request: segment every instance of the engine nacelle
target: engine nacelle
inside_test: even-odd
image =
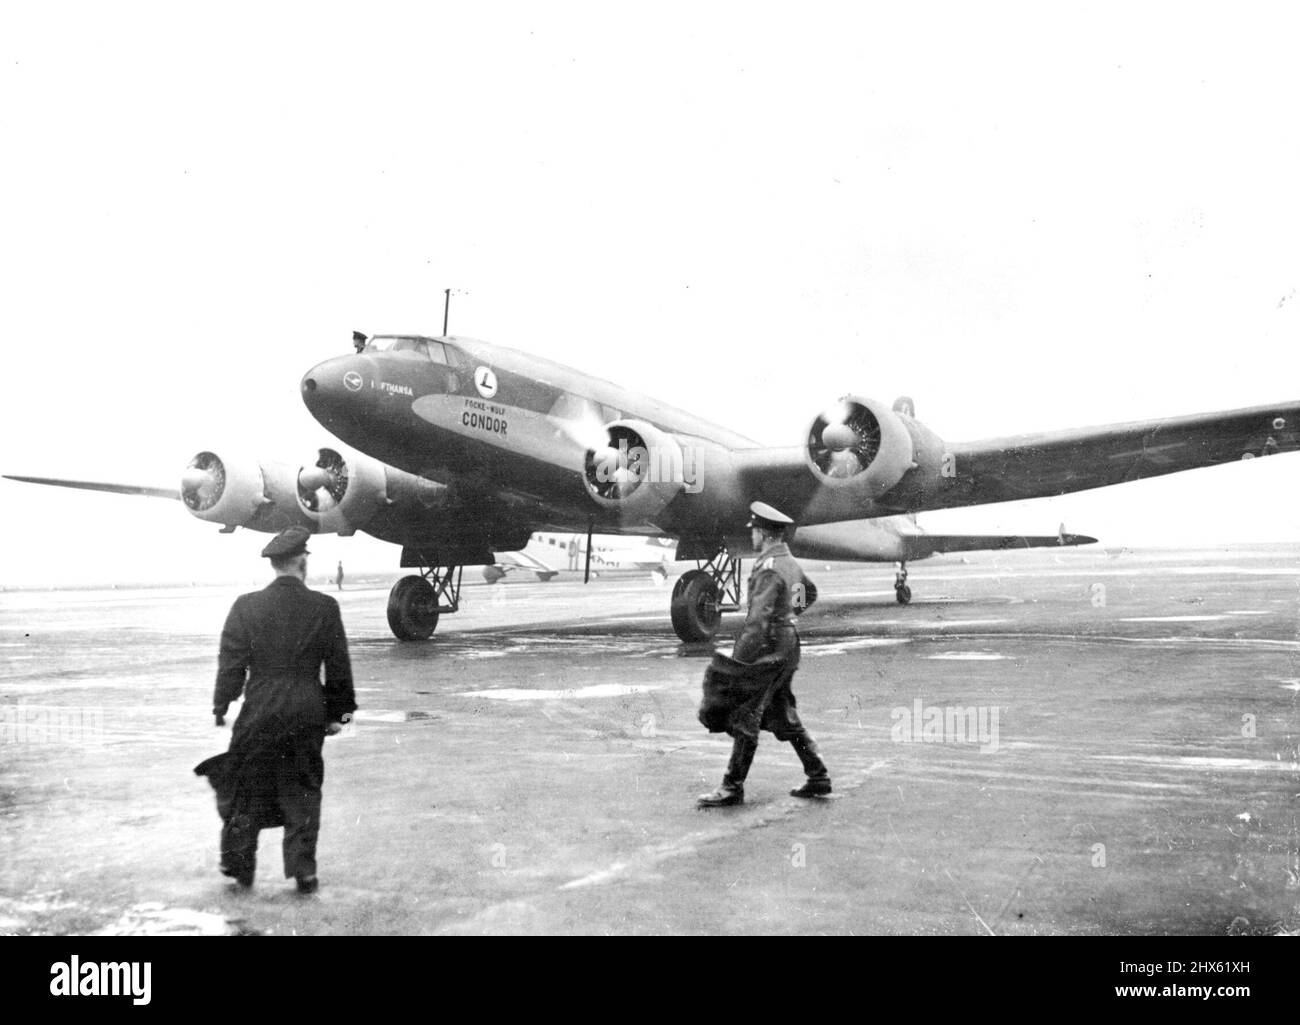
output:
[[[593,500],[604,509],[616,509],[624,521],[639,521],[649,519],[662,511],[685,486],[682,448],[674,438],[648,423],[637,420],[619,420],[605,426],[607,445],[602,449],[588,449],[584,464],[584,483]]]
[[[315,463],[299,469],[296,481],[296,496],[300,510],[313,521],[314,530],[319,533],[337,532],[346,535],[365,525],[381,507],[389,504],[387,477],[384,466],[371,458],[361,455],[344,456],[331,448],[321,448]]]
[[[256,461],[240,460],[224,460],[211,451],[202,451],[192,459],[182,477],[181,488],[182,500],[191,513],[199,519],[231,527],[248,525],[271,500],[268,496],[261,466]]]
[[[867,499],[875,500],[897,486],[917,464],[917,451],[913,431],[900,415],[878,401],[854,396],[847,396],[814,419],[809,427],[804,448],[805,461],[819,481],[832,488],[854,488]],[[914,429],[921,426],[910,420]]]

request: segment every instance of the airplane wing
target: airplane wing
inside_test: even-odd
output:
[[[924,507],[934,509],[1053,496],[1300,449],[1300,403],[1290,402],[1276,405],[1010,437],[950,445],[955,474]]]
[[[169,488],[138,485],[13,475],[5,474],[5,478],[17,481],[45,485],[129,495],[177,500],[181,500],[180,491],[174,487]]]
[[[959,552],[1086,545],[1096,543],[1097,539],[1091,536],[1064,533],[1045,536],[1021,535],[934,534],[928,533],[903,537],[907,561],[926,558],[932,555]]]

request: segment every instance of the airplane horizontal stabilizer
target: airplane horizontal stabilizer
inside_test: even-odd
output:
[[[922,559],[932,555],[959,552],[1087,545],[1096,543],[1097,539],[1091,536],[1064,533],[1044,536],[1010,535],[942,534],[925,533],[903,537],[908,560]]]
[[[167,488],[136,485],[13,475],[0,475],[16,481],[68,488],[165,499],[181,500],[179,488]]]
[[[557,572],[540,560],[522,550],[507,552],[497,552],[494,566],[505,572],[516,570],[530,571],[538,574],[540,579],[550,579],[542,575],[548,573],[553,576]]]

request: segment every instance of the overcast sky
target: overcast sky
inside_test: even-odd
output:
[[[690,408],[768,444],[793,444],[815,414],[843,393],[914,397],[920,418],[950,441],[1265,403],[1300,396],[1299,16],[1285,5],[725,4],[49,4],[0,6],[0,291],[6,340],[0,471],[173,484],[192,453],[204,448],[300,463],[328,440],[298,399],[300,376],[319,360],[350,351],[350,332],[439,332],[443,288],[454,287],[451,331],[537,352]],[[255,576],[262,535],[220,536],[172,503],[1,484],[0,584],[136,578],[224,579],[246,562]],[[931,529],[1054,532],[1059,522],[1115,545],[1300,539],[1300,458],[1285,456],[1048,501],[922,516]],[[319,540],[319,562],[396,567],[398,550],[360,538]]]

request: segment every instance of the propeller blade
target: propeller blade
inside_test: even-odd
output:
[[[214,483],[214,475],[208,470],[198,467],[190,467],[183,473],[181,481],[183,489],[189,491],[197,491],[202,488],[209,487]]]
[[[828,424],[842,424],[850,420],[853,414],[853,406],[847,401],[841,400],[832,407],[823,412],[822,417]]]

